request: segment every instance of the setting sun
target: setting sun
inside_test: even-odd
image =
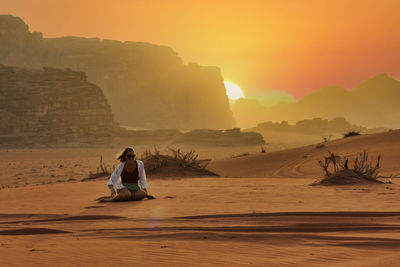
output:
[[[243,98],[244,96],[242,89],[237,85],[231,82],[225,81],[224,84],[226,89],[226,93],[229,99],[234,100],[236,100],[240,98]]]

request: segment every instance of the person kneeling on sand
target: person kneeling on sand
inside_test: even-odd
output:
[[[115,169],[112,174],[107,184],[111,192],[111,201],[121,201],[136,200],[140,200],[146,197],[152,199],[155,198],[147,194],[147,190],[146,175],[143,162],[140,160],[135,160],[134,148],[127,147],[117,159],[121,162]],[[118,189],[116,193],[114,186]],[[141,184],[139,188],[138,182]]]

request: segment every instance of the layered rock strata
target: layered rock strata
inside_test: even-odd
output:
[[[234,127],[234,121],[225,90],[220,70],[215,67],[205,67],[192,63],[185,65],[175,51],[168,47],[138,42],[124,42],[94,38],[65,37],[61,38],[43,38],[42,34],[37,32],[30,32],[28,26],[20,18],[8,15],[0,15],[0,63],[16,66],[31,68],[41,68],[45,65],[60,68],[69,68],[87,73],[88,80],[101,87],[119,123],[125,126],[148,129],[180,129],[187,130],[198,128],[224,129]]]
[[[68,70],[63,70],[51,68],[45,68],[41,70],[33,70],[0,65],[0,143],[30,144],[39,143],[45,143],[58,144],[74,142],[103,143],[110,141],[119,129],[118,125],[115,121],[109,105],[101,89],[97,86],[87,81],[85,73]]]

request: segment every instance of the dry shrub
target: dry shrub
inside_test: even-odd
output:
[[[180,169],[186,174],[193,173],[198,173],[207,174],[213,176],[217,175],[206,169],[208,165],[211,161],[211,159],[198,159],[198,155],[193,149],[188,152],[182,152],[181,149],[175,149],[168,147],[172,154],[173,155],[162,155],[156,147],[154,147],[154,154],[148,150],[143,154],[141,158],[145,163],[146,172],[163,172],[169,170],[172,172],[170,174],[177,171],[177,169],[172,170],[171,167],[175,166]]]
[[[248,156],[251,155],[247,152],[237,155],[233,155],[232,158],[235,158]]]
[[[172,155],[162,155],[156,146],[154,147],[154,152],[147,150],[142,154],[140,158],[144,163],[146,172],[147,172],[160,177],[177,177],[218,176],[218,175],[206,169],[211,160],[212,159],[198,159],[198,154],[193,150],[184,153],[179,149],[168,148],[172,153]],[[105,177],[110,177],[112,169],[104,163],[101,155],[99,165],[96,173],[89,173],[88,177],[81,180],[84,181]],[[113,169],[115,169],[114,165]]]
[[[82,181],[91,180],[111,175],[111,167],[109,167],[103,162],[103,158],[102,155],[100,156],[99,167],[97,167],[97,172],[95,173],[89,172],[89,173],[88,177],[82,179]],[[112,167],[115,168],[115,166]]]
[[[186,153],[182,153],[180,149],[175,150],[171,148],[168,148],[173,154],[175,160],[178,161],[179,165],[184,168],[188,167],[188,166],[197,168],[202,169],[206,169],[206,168],[211,161],[211,159],[201,159],[203,160],[198,159],[198,155],[194,150],[190,150],[190,151]]]
[[[379,172],[381,156],[379,155],[375,161],[368,154],[365,150],[357,153],[354,158],[350,158],[346,156],[341,156],[328,151],[329,155],[322,160],[318,162],[325,174],[325,178],[318,183],[320,184],[340,184],[355,183],[358,181],[367,181],[380,182],[377,180]]]
[[[327,136],[329,137],[323,136],[322,137],[324,143],[329,142],[332,137],[332,135]]]
[[[352,137],[353,136],[357,136],[361,135],[360,132],[356,131],[350,131],[344,134],[344,138]]]
[[[145,168],[147,172],[151,172],[160,168],[166,164],[167,160],[165,156],[160,154],[160,152],[156,146],[154,146],[154,153],[153,153],[149,150],[147,150],[142,154],[141,159],[146,162],[145,167]]]

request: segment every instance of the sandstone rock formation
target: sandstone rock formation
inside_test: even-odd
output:
[[[318,118],[314,118],[309,120],[303,120],[299,121],[294,124],[290,124],[286,121],[278,122],[267,121],[267,122],[260,123],[255,127],[244,129],[245,132],[248,131],[260,133],[266,141],[268,139],[268,150],[271,151],[281,150],[304,146],[320,143],[325,141],[343,138],[346,133],[353,131],[363,134],[368,134],[388,131],[388,128],[368,128],[350,123],[344,117],[338,117],[331,120]]]
[[[266,122],[260,123],[255,127],[247,129],[245,130],[265,133],[271,132],[294,133],[313,135],[320,136],[338,135],[342,135],[350,131],[354,131],[364,133],[369,133],[374,132],[374,129],[368,129],[365,127],[360,126],[349,123],[346,119],[341,117],[338,117],[331,120],[326,119],[316,118],[309,120],[302,120],[297,122],[293,125],[288,124],[285,120],[280,123],[275,123],[270,121]],[[381,128],[383,129],[375,129],[375,131],[387,131],[388,129]]]
[[[219,69],[215,67],[203,67],[193,63],[185,65],[175,52],[168,47],[136,42],[124,42],[94,38],[65,37],[61,38],[43,38],[41,33],[30,32],[28,27],[20,18],[8,15],[0,15],[0,63],[16,66],[31,68],[41,68],[45,65],[60,68],[70,68],[74,70],[86,72],[89,81],[101,87],[118,121],[121,125],[139,128],[152,129],[186,129],[203,128],[226,129],[234,126],[233,114],[230,109],[221,74]]]
[[[110,107],[104,95],[99,87],[87,81],[85,73],[51,68],[45,68],[41,70],[32,70],[0,65],[0,144],[14,144],[18,145],[42,143],[60,144],[70,142],[104,143],[110,140],[119,130],[119,126],[114,120]]]
[[[254,132],[241,132],[239,128],[234,128],[227,130],[209,130],[203,129],[193,130],[186,133],[176,140],[175,139],[175,143],[192,144],[210,146],[256,146],[265,144],[263,137],[260,133]]]

